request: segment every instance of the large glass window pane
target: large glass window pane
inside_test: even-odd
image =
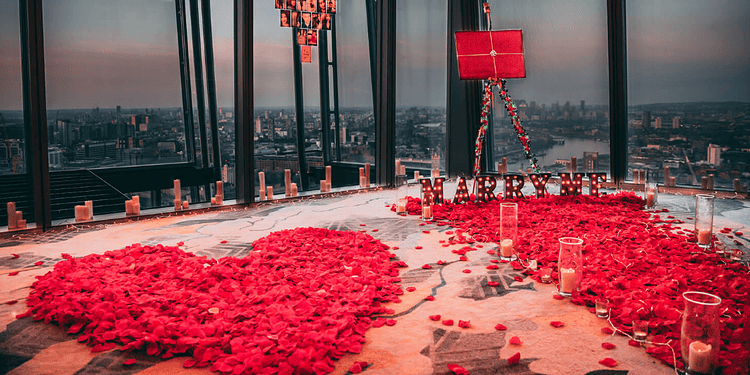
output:
[[[50,153],[56,156],[50,160],[50,170],[94,168],[180,162],[187,160],[182,105],[175,9],[174,0],[140,0],[124,2],[107,2],[60,0],[45,3],[44,12],[48,134]]]
[[[14,202],[17,211],[22,211],[22,220],[26,220],[30,223],[34,221],[34,207],[32,191],[28,186],[26,161],[25,123],[23,111],[23,92],[22,85],[19,4],[18,0],[0,0],[0,58],[0,227],[8,225],[7,202]]]
[[[410,170],[420,170],[422,175],[429,175],[430,170],[436,168],[444,170],[445,164],[446,130],[446,73],[447,57],[446,53],[447,37],[447,0],[411,0],[397,2],[396,55],[396,158]]]
[[[219,135],[223,186],[224,192],[224,199],[236,199],[235,162],[235,129],[234,106],[234,20],[234,2],[230,0],[212,0],[211,7],[216,84],[217,103],[219,108],[218,119],[218,127]]]
[[[608,56],[606,1],[590,0],[563,2],[548,0],[498,1],[491,2],[493,28],[497,30],[508,29],[523,29],[526,70],[526,78],[509,80],[507,86],[510,96],[518,107],[519,116],[530,138],[531,151],[537,156],[541,170],[555,173],[566,171],[572,157],[577,157],[577,171],[610,171],[609,133]],[[498,98],[494,108],[494,159],[496,164],[507,157],[508,172],[525,171],[530,165],[504,107]]]
[[[661,183],[666,166],[676,185],[704,186],[712,176],[716,188],[733,188],[735,181],[747,185],[750,180],[750,72],[750,25],[750,2],[743,0],[728,0],[712,3],[696,0],[628,0],[627,9],[628,92],[629,110],[629,170],[652,170],[658,174]]]

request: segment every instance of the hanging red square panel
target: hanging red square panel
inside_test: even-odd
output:
[[[523,44],[522,30],[503,30],[501,31],[466,31],[456,32],[455,36],[460,79],[479,79],[496,78],[500,79],[515,78],[526,78]]]

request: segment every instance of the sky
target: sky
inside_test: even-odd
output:
[[[131,0],[123,2],[104,2],[97,0],[60,0],[44,2],[45,47],[47,75],[47,108],[180,107],[181,95],[174,0]],[[750,22],[750,3],[746,0],[627,0],[627,14],[629,99],[630,105],[665,102],[714,101],[750,101]],[[546,103],[566,103],[608,104],[606,2],[602,0],[559,1],[555,0],[491,1],[494,29],[523,29],[527,78],[511,80],[508,86],[513,99]],[[446,0],[410,0],[397,2],[397,68],[395,83],[398,106],[444,106],[446,87]],[[289,107],[294,105],[291,29],[279,27],[278,14],[271,0],[255,2],[254,22],[255,98],[257,107]],[[338,12],[339,101],[342,107],[372,107],[372,99],[364,1],[339,0]],[[0,101],[0,109],[22,108],[17,0],[0,0]],[[233,0],[212,0],[212,13],[218,105],[233,106]],[[306,106],[319,106],[317,47],[313,47],[313,64],[303,64],[303,88]]]

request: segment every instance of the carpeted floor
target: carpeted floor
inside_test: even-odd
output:
[[[606,320],[597,318],[585,307],[552,298],[556,290],[555,285],[538,283],[503,262],[494,270],[486,267],[495,256],[486,253],[495,247],[489,244],[467,255],[469,261],[460,261],[453,251],[465,245],[444,246],[450,226],[423,225],[418,216],[398,217],[385,206],[396,199],[395,192],[388,190],[277,204],[263,204],[247,209],[162,218],[130,223],[93,226],[89,228],[60,228],[44,234],[18,236],[0,239],[0,339],[0,374],[188,374],[209,373],[209,369],[185,369],[182,365],[187,358],[158,359],[143,352],[123,353],[116,349],[95,353],[58,325],[14,317],[26,311],[25,299],[36,276],[48,273],[64,252],[76,257],[118,249],[136,243],[147,245],[184,243],[183,250],[211,258],[243,257],[251,251],[254,242],[274,231],[303,227],[317,227],[343,231],[363,231],[393,248],[392,252],[410,267],[400,269],[401,286],[406,292],[399,297],[402,302],[385,304],[395,312],[385,317],[397,320],[395,325],[369,329],[360,354],[347,354],[335,363],[334,374],[344,374],[357,362],[366,362],[364,374],[450,374],[447,364],[459,364],[474,374],[672,374],[674,370],[648,355],[644,348],[630,346],[626,337],[606,334],[601,329],[609,326]],[[750,202],[730,199],[716,199],[714,227],[745,233],[730,237],[715,230],[718,238],[728,243],[739,241],[746,250],[750,236]],[[684,220],[693,215],[694,197],[661,194],[658,208],[667,208],[676,218]],[[617,365],[611,369],[598,362],[606,358],[616,359]],[[520,363],[513,365],[507,359],[520,352]],[[459,320],[471,322],[469,328],[459,328]],[[549,324],[554,321],[565,322],[564,327],[556,328]],[[614,343],[615,349],[603,349],[602,342]],[[454,319],[456,324],[448,327],[440,322]],[[521,345],[509,343],[514,336],[521,340]],[[124,360],[137,359],[133,365],[123,365]],[[505,325],[507,330],[496,330],[497,323]],[[436,260],[445,260],[447,264],[436,266]],[[435,296],[435,301],[426,301],[425,296]],[[487,281],[495,281],[497,286],[488,286]],[[428,319],[440,314],[440,321]],[[418,195],[415,187],[409,195]]]

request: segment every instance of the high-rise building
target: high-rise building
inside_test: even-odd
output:
[[[709,144],[708,147],[708,163],[713,165],[718,167],[721,163],[721,147],[718,145],[713,144]]]
[[[598,168],[599,168],[598,163],[598,152],[593,152],[585,151],[583,154],[583,165],[585,173],[597,172]]]
[[[661,117],[656,117],[655,120],[654,128],[657,129],[661,129],[662,125],[662,121]]]
[[[580,110],[581,112],[585,112],[585,100],[581,100],[580,105]]]
[[[649,111],[644,111],[643,113],[642,122],[642,126],[645,130],[646,129],[650,128],[651,124],[651,112]]]
[[[672,129],[676,129],[680,128],[680,122],[681,118],[679,116],[675,116],[672,121]]]

